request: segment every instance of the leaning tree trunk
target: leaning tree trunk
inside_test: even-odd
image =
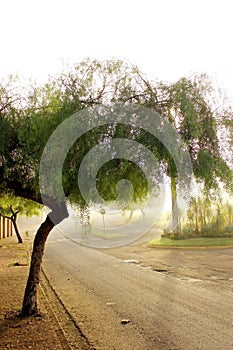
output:
[[[21,316],[26,316],[33,315],[38,313],[37,302],[37,291],[40,277],[40,273],[43,255],[45,247],[46,240],[53,227],[60,223],[64,219],[69,216],[68,214],[66,206],[63,202],[62,204],[56,204],[53,208],[52,212],[48,214],[44,222],[42,223],[37,232],[34,240],[33,249],[31,257],[31,261],[29,274],[25,291],[21,313]]]
[[[6,218],[11,221],[14,227],[15,232],[18,240],[18,243],[23,243],[23,241],[18,229],[17,222],[16,224],[17,219],[17,215],[19,212],[20,211],[15,212],[13,211],[12,206],[10,206],[10,210],[12,214],[11,216],[4,215],[0,214],[3,218]]]
[[[174,238],[180,237],[179,236],[179,224],[178,226],[179,221],[178,212],[177,197],[176,178],[173,176],[171,176],[171,186],[172,204],[172,234]]]
[[[19,244],[23,243],[23,241],[18,229],[18,227],[16,221],[16,216],[14,217],[12,217],[11,220],[13,224],[16,236],[17,236],[18,242],[19,243],[21,243]]]
[[[18,241],[19,244],[23,243],[23,241],[19,232],[17,224],[17,215],[20,211],[21,210],[14,211],[12,207],[12,205],[10,205],[10,210],[12,214],[10,218],[10,219],[12,222],[14,227],[15,233],[17,237]]]

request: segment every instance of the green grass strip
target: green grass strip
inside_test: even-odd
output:
[[[151,247],[185,247],[189,248],[194,247],[224,247],[228,246],[233,247],[233,238],[225,238],[219,237],[221,238],[196,238],[186,239],[174,240],[167,238],[163,238],[155,239],[149,242],[147,245]]]

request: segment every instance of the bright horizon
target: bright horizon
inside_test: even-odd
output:
[[[1,20],[0,24],[1,38],[0,77],[4,78],[11,74],[18,74],[23,77],[36,79],[40,82],[44,82],[49,74],[55,74],[61,71],[64,63],[72,64],[77,63],[87,57],[101,59],[115,58],[122,59],[138,65],[141,70],[149,76],[167,81],[173,81],[183,76],[188,76],[194,73],[206,73],[215,79],[219,87],[225,90],[231,101],[233,101],[233,59],[232,40],[233,24],[231,16],[231,1],[225,0],[218,2],[208,1],[189,1],[179,0],[175,2],[171,0],[160,1],[146,0],[142,2],[129,0],[125,1],[121,0],[109,2],[105,0],[101,0],[97,2],[89,0],[84,1],[68,0],[64,1],[44,0],[32,2],[28,0],[10,0],[1,4]]]

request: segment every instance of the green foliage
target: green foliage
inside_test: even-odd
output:
[[[11,217],[13,213],[17,213],[19,215],[24,215],[28,217],[30,217],[34,215],[40,215],[40,211],[43,207],[37,203],[33,201],[25,199],[21,197],[17,197],[13,195],[14,194],[7,192],[9,193],[2,193],[0,197],[0,213],[2,216],[6,216]]]
[[[233,237],[233,225],[232,225],[230,226],[225,227],[225,232],[228,232],[232,234]]]
[[[233,205],[228,202],[222,203],[216,200],[211,199],[207,196],[199,196],[197,199],[193,200],[187,213],[186,224],[182,230],[181,237],[182,239],[186,238],[201,237],[233,237],[233,234],[231,230],[233,219]]]
[[[122,159],[113,159],[102,166],[97,175],[97,189],[99,193],[104,199],[108,201],[112,201],[117,199],[119,193],[122,197],[118,199],[127,205],[131,201],[136,202],[137,200],[142,201],[146,198],[148,191],[147,180],[144,174],[138,165],[130,161]],[[133,188],[133,198],[129,197],[132,194],[127,182],[123,182],[122,185],[123,187],[117,192],[117,185],[120,180],[128,180],[131,184]]]
[[[117,60],[100,61],[87,59],[63,72],[40,87],[33,84],[27,89],[23,88],[13,91],[10,82],[0,87],[0,124],[1,130],[0,153],[0,165],[1,187],[6,189],[11,188],[16,195],[21,195],[29,199],[40,201],[39,190],[39,168],[41,156],[48,139],[60,123],[73,114],[96,104],[102,104],[109,105],[114,102],[122,102],[126,104],[139,104],[157,111],[173,125],[181,136],[189,151],[193,164],[194,171],[197,181],[203,183],[206,191],[217,190],[220,182],[224,183],[227,190],[232,191],[232,172],[221,154],[218,136],[218,130],[222,125],[232,131],[232,114],[230,110],[224,109],[222,119],[219,110],[217,116],[213,109],[214,96],[210,80],[204,75],[181,79],[175,83],[166,83],[150,80],[141,73],[138,68]],[[77,184],[78,170],[83,158],[94,145],[103,143],[115,137],[129,138],[143,144],[152,151],[160,163],[161,172],[176,178],[177,186],[184,186],[177,178],[177,171],[174,161],[168,151],[161,142],[145,131],[135,127],[117,124],[100,127],[88,132],[77,140],[68,153],[63,168],[63,185],[65,194],[69,200],[82,206],[86,206]],[[97,180],[97,186],[104,198],[111,200],[116,197],[116,183],[123,178],[130,180],[134,185],[134,201],[143,199],[150,189],[139,169],[129,162],[113,161],[103,167],[99,172]]]
[[[195,176],[198,181],[203,182],[206,190],[215,189],[219,186],[219,180],[226,185],[227,190],[232,191],[233,185],[232,172],[229,167],[223,159],[220,149],[220,142],[218,136],[218,131],[223,125],[222,120],[219,116],[219,113],[214,113],[215,99],[216,99],[210,79],[205,74],[191,78],[181,78],[177,83],[165,85],[162,90],[167,99],[162,111],[177,130],[186,144],[193,163],[193,168]],[[222,113],[226,116],[232,115],[230,110],[228,114],[225,109]]]

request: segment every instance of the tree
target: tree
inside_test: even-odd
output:
[[[194,174],[197,182],[203,183],[205,192],[213,190],[218,191],[220,183],[224,185],[227,191],[232,191],[232,172],[221,151],[221,141],[218,136],[219,132],[225,123],[226,126],[225,120],[229,120],[233,117],[229,109],[219,110],[215,105],[215,97],[210,78],[205,75],[201,75],[190,78],[181,78],[177,83],[160,85],[161,92],[164,102],[162,106],[161,112],[176,129],[181,136],[183,141],[186,145],[192,161]],[[179,235],[177,223],[178,221],[178,211],[176,206],[177,200],[177,186],[181,186],[177,177],[177,173],[172,159],[167,157],[167,173],[171,179],[171,189],[172,201],[173,215],[173,219],[174,235]]]
[[[60,123],[72,114],[97,103],[108,103],[118,100],[123,96],[127,99],[134,95],[141,95],[135,83],[133,68],[119,61],[108,61],[103,63],[88,60],[76,66],[73,72],[64,73],[56,79],[49,81],[49,83],[42,87],[31,86],[26,95],[27,98],[23,105],[16,105],[13,100],[9,109],[2,108],[1,118],[4,122],[4,130],[7,134],[6,143],[1,142],[1,156],[0,171],[2,180],[1,188],[4,193],[9,189],[17,196],[32,200],[38,203],[46,205],[51,211],[37,231],[34,241],[29,274],[24,296],[23,304],[21,312],[23,316],[35,314],[37,310],[37,291],[43,254],[46,240],[52,228],[68,216],[66,202],[58,198],[41,196],[39,188],[39,173],[40,161],[45,145],[52,133]],[[107,127],[103,127],[85,136],[70,150],[63,168],[64,191],[67,199],[82,204],[82,198],[78,189],[75,176],[82,157],[95,140],[101,138]],[[78,157],[74,157],[72,152],[78,150]],[[53,183],[56,184],[56,173]]]
[[[21,236],[19,232],[16,220],[17,220],[17,216],[20,210],[15,210],[11,207],[13,206],[11,204],[8,208],[4,208],[0,207],[0,215],[5,218],[8,218],[12,222],[18,241],[18,243],[23,243],[22,237]]]
[[[39,210],[41,207],[36,202],[25,199],[21,197],[16,197],[9,193],[5,193],[4,195],[0,197],[0,215],[11,220],[18,240],[18,243],[23,243],[23,241],[20,233],[18,228],[17,221],[18,215],[25,215],[26,217],[30,217],[33,215],[39,215]]]

